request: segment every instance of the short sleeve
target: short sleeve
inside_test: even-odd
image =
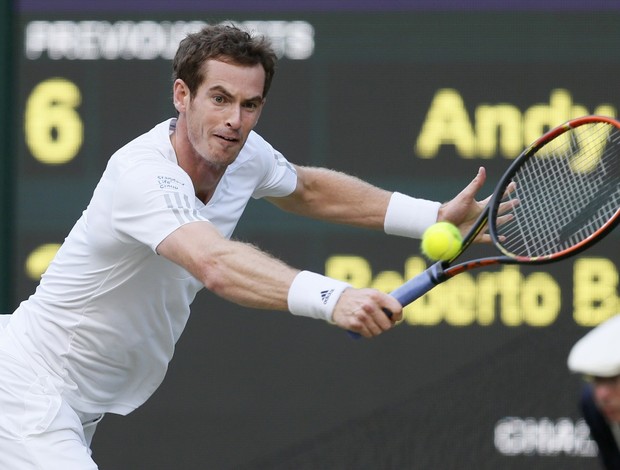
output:
[[[143,163],[131,166],[120,177],[114,192],[111,216],[113,229],[120,238],[130,238],[149,246],[155,251],[160,242],[176,229],[187,223],[207,220],[197,210],[193,186],[189,176],[177,166],[162,164]]]
[[[287,161],[285,157],[267,143],[263,141],[266,147],[263,160],[265,167],[265,176],[261,182],[253,192],[252,197],[257,199],[264,197],[283,197],[289,195],[295,190],[297,182],[297,174],[295,169],[291,163]]]

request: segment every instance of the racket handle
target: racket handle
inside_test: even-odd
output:
[[[442,261],[434,264],[390,293],[390,295],[400,302],[403,307],[408,305],[429,291],[441,282],[441,277],[443,272]],[[361,339],[361,334],[351,331],[346,331],[352,339]],[[388,317],[392,317],[392,312],[386,309],[383,309]]]
[[[394,297],[400,302],[403,307],[408,305],[432,289],[440,282],[441,274],[443,271],[441,262],[440,262],[433,265],[418,275],[406,282],[389,294]]]

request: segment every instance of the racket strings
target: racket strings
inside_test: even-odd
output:
[[[569,130],[537,149],[516,171],[512,179],[516,184],[516,189],[506,196],[506,200],[519,200],[517,205],[511,212],[514,218],[496,228],[502,248],[513,255],[532,257],[548,256],[567,250],[587,239],[604,226],[618,212],[620,205],[620,132],[615,126],[607,123],[589,123]]]

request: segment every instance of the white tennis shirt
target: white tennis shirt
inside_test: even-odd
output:
[[[296,184],[295,169],[258,134],[252,132],[237,159],[227,170],[207,206],[196,198],[190,178],[178,165],[169,137],[176,120],[172,119],[158,125],[122,148],[112,156],[87,208],[75,225],[44,275],[35,293],[20,305],[7,329],[12,340],[33,361],[38,370],[48,372],[57,388],[71,406],[86,413],[128,413],[145,402],[162,382],[177,341],[187,322],[191,303],[202,284],[181,267],[156,254],[155,249],[165,237],[184,224],[204,220],[212,222],[224,236],[230,237],[250,198],[290,195]]]

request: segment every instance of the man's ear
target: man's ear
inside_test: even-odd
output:
[[[173,103],[176,110],[180,113],[185,111],[190,98],[190,91],[188,87],[183,80],[179,79],[175,79],[173,86]]]

